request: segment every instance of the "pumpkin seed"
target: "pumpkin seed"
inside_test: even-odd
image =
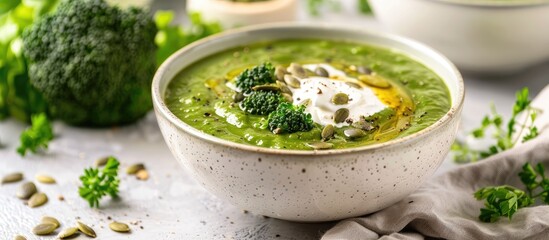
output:
[[[240,101],[244,100],[245,97],[243,93],[239,92],[238,92],[234,94],[233,96],[233,100],[235,103],[242,102]]]
[[[280,89],[280,90],[282,93],[286,93],[291,95],[293,94],[291,90],[288,87],[285,82],[277,81],[277,84]]]
[[[277,128],[272,131],[274,134],[282,134],[283,132],[284,131],[280,128]]]
[[[275,75],[278,80],[283,81],[284,79],[284,75],[288,74],[288,73],[285,68],[281,66],[277,66],[275,69]]]
[[[55,225],[51,223],[41,223],[33,228],[32,231],[35,235],[48,235],[54,232],[56,229]]]
[[[144,164],[140,163],[139,163],[131,165],[127,168],[126,173],[131,175],[135,174],[140,170],[145,169],[145,168]]]
[[[333,137],[335,130],[333,125],[329,124],[322,129],[321,136],[323,140],[327,140]]]
[[[77,221],[77,226],[78,230],[85,234],[86,235],[90,237],[95,238],[96,236],[96,234],[94,230],[90,227],[80,221]]]
[[[108,161],[109,157],[104,157],[100,158],[95,161],[95,165],[96,167],[100,167],[106,165],[106,164]]]
[[[37,192],[37,189],[35,184],[31,182],[24,182],[19,188],[16,193],[16,196],[21,199],[29,199],[31,196]]]
[[[306,145],[312,148],[317,150],[328,149],[333,148],[333,144],[325,142],[314,142],[312,143],[307,143]]]
[[[334,122],[337,123],[341,123],[345,121],[348,117],[350,113],[348,109],[346,108],[341,108],[336,111],[334,115]]]
[[[56,218],[48,216],[44,216],[41,220],[41,223],[51,223],[55,225],[57,229],[58,228],[60,227],[60,223]]]
[[[261,91],[259,90],[266,91],[280,91],[280,87],[276,85],[273,85],[270,84],[266,85],[260,85],[252,87],[252,90],[255,91]]]
[[[368,122],[363,119],[358,120],[360,121],[356,121],[352,123],[352,126],[359,129],[363,130],[368,131],[372,130],[373,128],[372,124]]]
[[[332,97],[331,102],[334,103],[336,105],[343,105],[348,103],[349,99],[349,98],[348,94],[342,93],[341,92],[336,94]]]
[[[308,106],[311,104],[311,99],[305,99],[301,101],[298,105],[302,105],[307,107]]]
[[[148,171],[145,169],[141,169],[143,170],[139,170],[136,174],[137,179],[142,180],[147,180],[149,177]]]
[[[300,78],[305,78],[307,77],[307,73],[305,69],[300,65],[296,63],[291,63],[288,69],[288,73],[289,72],[296,77],[302,79]]]
[[[48,198],[46,194],[40,192],[32,195],[28,202],[28,206],[32,208],[38,207],[43,205],[48,202]]]
[[[291,103],[293,102],[293,98],[290,94],[284,93],[282,93],[282,95],[286,101]]]
[[[5,175],[2,179],[1,184],[10,183],[12,183],[20,181],[23,179],[23,174],[19,172],[15,172]]]
[[[358,73],[368,75],[372,73],[372,72],[368,67],[362,66],[358,66],[357,69]]]
[[[329,74],[327,70],[321,67],[317,67],[315,70],[315,74],[322,77],[329,77]]]
[[[47,175],[39,174],[40,175],[36,175],[36,180],[41,183],[48,184],[52,184],[56,183],[56,180],[52,177]]]
[[[113,222],[109,224],[109,228],[114,231],[119,232],[129,232],[130,230],[129,226],[126,224],[118,222]]]
[[[367,134],[364,131],[356,128],[349,128],[344,131],[344,135],[349,138],[352,139],[359,138],[364,136]]]
[[[66,239],[72,237],[76,235],[78,231],[78,228],[74,227],[69,227],[71,228],[67,228],[60,232],[57,237],[60,239]]]
[[[21,235],[16,235],[14,238],[14,240],[27,240],[27,238]]]
[[[389,82],[385,79],[379,76],[375,75],[360,75],[358,78],[360,81],[373,87],[382,88],[388,88],[391,86]]]
[[[346,84],[354,88],[361,89],[362,87],[362,86],[356,83],[352,82],[345,82]]]
[[[305,69],[307,76],[307,77],[316,76],[318,75],[314,72],[315,71],[309,69]]]
[[[286,75],[284,76],[284,80],[287,84],[287,85],[293,88],[300,88],[301,86],[301,82],[293,76],[291,75]]]

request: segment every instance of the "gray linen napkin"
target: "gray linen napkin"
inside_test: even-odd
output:
[[[545,131],[541,136],[514,149],[497,155],[477,163],[464,166],[432,178],[416,191],[401,201],[387,208],[373,214],[363,217],[344,220],[324,234],[322,240],[343,239],[406,239],[423,239],[424,236],[448,239],[549,239],[549,206],[539,206],[520,209],[510,221],[504,217],[495,223],[483,223],[478,220],[479,210],[483,206],[483,202],[475,200],[472,194],[481,187],[507,184],[517,187],[523,186],[517,174],[521,171],[522,165],[528,162],[535,164],[541,162],[549,169],[549,131]],[[402,231],[412,231],[408,233]]]
[[[542,134],[535,139],[517,146],[513,149],[491,157],[478,163],[466,165],[432,178],[422,185],[418,190],[399,202],[378,212],[363,217],[344,220],[325,233],[321,240],[388,239],[423,239],[427,237],[433,238],[456,239],[480,239],[484,240],[497,239],[549,239],[549,205],[539,206],[520,209],[513,217],[511,221],[503,217],[497,223],[483,223],[477,218],[484,203],[473,198],[473,193],[479,188],[506,184],[517,187],[523,188],[518,175],[525,163],[529,162],[533,164],[542,163],[549,169],[549,99],[549,85],[536,98],[532,105],[543,110],[544,114],[537,124]]]

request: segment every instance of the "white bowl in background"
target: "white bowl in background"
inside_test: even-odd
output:
[[[459,67],[464,70],[479,72],[502,74],[515,72],[549,59],[549,0],[369,0],[377,18],[393,32],[409,37],[427,44],[443,53]]]
[[[227,0],[187,0],[187,11],[195,12],[199,12],[205,20],[219,22],[224,28],[231,28],[265,23],[294,21],[297,17],[298,0],[273,0],[253,2],[234,2]]]
[[[380,210],[406,197],[435,172],[447,154],[456,135],[464,98],[464,88],[462,78],[454,65],[443,56],[430,48],[411,40],[362,29],[352,29],[329,26],[298,24],[269,24],[224,32],[193,43],[180,50],[163,63],[155,75],[152,86],[154,107],[158,122],[165,141],[176,158],[196,181],[217,196],[228,201],[241,208],[259,214],[281,219],[306,222],[328,221],[363,215]],[[273,149],[235,143],[206,134],[182,121],[169,110],[164,101],[164,95],[169,84],[180,71],[208,56],[239,46],[270,40],[296,39],[308,39],[348,40],[391,49],[407,55],[429,67],[440,76],[448,87],[452,104],[450,110],[434,124],[414,134],[383,143],[354,148],[314,151]]]

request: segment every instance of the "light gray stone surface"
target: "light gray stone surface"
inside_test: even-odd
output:
[[[31,228],[38,223],[43,215],[56,216],[62,223],[62,228],[74,225],[77,218],[89,224],[97,231],[98,239],[316,239],[335,223],[305,224],[264,218],[238,209],[208,193],[188,176],[171,155],[162,138],[152,113],[135,125],[117,128],[103,129],[74,128],[57,121],[54,125],[56,138],[51,144],[49,151],[23,158],[15,153],[20,132],[26,127],[12,119],[0,123],[0,141],[4,147],[0,149],[0,176],[15,171],[25,172],[25,180],[34,180],[34,176],[39,173],[50,174],[56,178],[58,184],[48,185],[37,183],[38,188],[49,196],[49,202],[42,207],[31,209],[15,196],[15,190],[20,183],[0,185],[0,239],[12,239],[15,234],[24,234],[30,239],[54,239],[54,236],[38,238],[31,234]],[[533,96],[549,83],[549,62],[513,76],[501,77],[484,77],[466,74],[466,98],[462,124],[462,129],[470,129],[479,123],[484,113],[488,112],[491,101],[505,117],[510,115],[515,91],[525,86],[530,87]],[[102,201],[100,210],[90,209],[85,201],[78,196],[79,177],[85,168],[91,166],[96,159],[108,155],[114,155],[122,162],[120,199],[114,201],[107,197]],[[303,21],[329,21],[382,29],[373,19],[354,14],[351,5],[344,5],[344,14],[329,14],[319,19],[312,19],[302,14]],[[138,162],[145,163],[150,173],[149,181],[141,181],[125,174],[125,167]],[[108,229],[109,219],[130,223],[132,234],[115,233]],[[441,173],[455,166],[449,157],[437,172]],[[168,6],[166,2],[159,1],[153,8]],[[64,201],[57,199],[62,194]],[[82,235],[78,239],[87,239]],[[168,1],[171,6],[177,6]]]

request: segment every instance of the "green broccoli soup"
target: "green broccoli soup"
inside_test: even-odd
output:
[[[277,149],[313,150],[350,148],[380,143],[417,132],[433,124],[449,110],[451,103],[449,91],[443,81],[431,70],[401,53],[387,49],[349,42],[318,40],[284,40],[239,47],[203,59],[181,71],[172,81],[168,87],[165,98],[168,108],[185,123],[208,134],[234,142]]]

